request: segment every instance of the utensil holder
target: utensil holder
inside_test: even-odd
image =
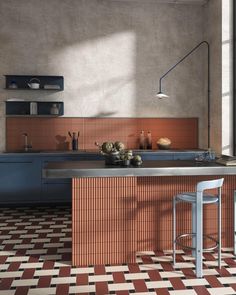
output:
[[[72,150],[78,150],[78,139],[72,139]]]

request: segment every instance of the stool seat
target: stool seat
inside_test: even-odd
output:
[[[196,203],[197,198],[196,193],[197,192],[185,192],[187,193],[183,193],[176,195],[176,199],[179,201],[187,202],[192,203]],[[210,204],[217,203],[219,201],[219,197],[217,196],[212,195],[208,194],[203,194],[202,204]]]

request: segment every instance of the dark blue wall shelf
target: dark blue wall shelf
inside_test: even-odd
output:
[[[31,116],[29,117],[36,116],[54,116],[52,117],[58,116],[62,116],[64,113],[64,104],[63,102],[53,101],[42,101],[44,102],[38,101],[6,101],[6,115],[9,116]],[[37,104],[37,114],[32,115],[30,111],[30,107],[32,102]],[[53,114],[51,114],[51,109],[54,103],[55,104],[56,104],[59,110],[59,112],[57,115]]]
[[[64,89],[64,77],[62,76],[52,76],[32,75],[5,75],[6,82],[5,87],[5,89],[10,90],[28,90],[37,91],[41,90],[50,91],[63,91]],[[35,78],[39,80],[40,85],[39,89],[31,89],[28,85],[28,84],[32,78]]]

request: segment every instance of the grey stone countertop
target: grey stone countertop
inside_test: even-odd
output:
[[[142,165],[137,167],[133,166],[124,167],[120,166],[107,166],[104,161],[75,161],[53,162],[48,164],[43,170],[43,177],[48,178],[64,178],[85,177],[89,177],[134,176],[175,176],[208,175],[232,175],[236,174],[236,166],[225,166],[211,162],[197,162],[193,160],[186,161],[184,160],[174,160],[168,161],[162,160],[164,161],[144,161]]]
[[[60,150],[36,150],[32,149],[32,150],[26,152],[23,150],[8,151],[0,152],[0,156],[3,155],[22,156],[29,155],[27,156],[38,155],[72,155],[91,154],[96,154],[100,155],[99,150],[97,149],[83,149],[75,151],[69,150],[64,150],[66,151]],[[205,152],[207,150],[197,149],[190,149],[192,150],[184,149],[186,150],[180,149],[160,150],[144,150],[132,149],[132,151],[136,154],[142,154],[146,153],[151,154],[159,154],[157,155],[164,154],[174,154],[178,153],[183,154],[196,153],[196,154]]]

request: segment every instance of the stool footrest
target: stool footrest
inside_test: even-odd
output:
[[[185,233],[187,234],[182,234],[176,237],[175,243],[185,249],[190,250],[196,250],[196,247],[193,247],[185,245],[181,242],[179,241],[182,239],[191,236],[191,237],[195,237],[197,235],[194,233]],[[214,250],[219,247],[219,242],[214,238],[208,235],[203,235],[204,240],[205,239],[208,239],[214,242],[215,244],[213,246],[206,248],[203,249],[203,252],[210,252]]]

